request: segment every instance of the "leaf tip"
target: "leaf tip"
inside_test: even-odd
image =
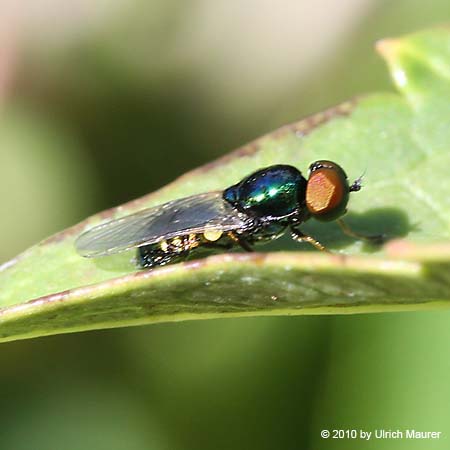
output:
[[[394,38],[386,38],[378,40],[375,44],[375,47],[377,51],[384,59],[388,61],[393,59],[399,46],[399,40]]]
[[[403,43],[401,39],[387,38],[388,39],[383,39],[376,42],[375,47],[377,51],[383,58],[387,63],[390,68],[393,79],[396,84],[400,89],[405,87],[408,81],[407,74],[402,66],[399,62],[400,56],[403,50]]]

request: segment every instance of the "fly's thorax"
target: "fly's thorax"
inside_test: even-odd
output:
[[[259,219],[272,219],[276,221],[277,219],[291,215],[303,207],[305,201],[306,191],[306,180],[298,170],[294,167],[286,165],[277,165],[259,170],[244,179],[239,183],[225,190],[223,197],[227,201],[240,211]]]
[[[261,223],[256,227],[252,230],[248,231],[246,237],[250,242],[254,243],[270,241],[277,239],[283,235],[288,224],[287,221],[267,221]]]

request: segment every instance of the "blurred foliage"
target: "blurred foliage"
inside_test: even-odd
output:
[[[350,3],[318,4],[314,31],[308,28],[312,4],[300,1],[304,13],[291,14],[294,2],[284,4],[285,15],[296,17],[296,28],[310,32],[302,39],[272,34],[271,53],[281,53],[291,43],[298,48],[296,71],[287,64],[277,64],[279,73],[292,72],[290,82],[273,74],[265,88],[259,85],[250,98],[245,95],[260,73],[252,70],[252,52],[239,44],[250,35],[245,20],[238,30],[233,24],[218,31],[198,14],[196,22],[186,20],[206,3],[122,1],[105,20],[81,30],[66,25],[75,8],[40,9],[45,22],[19,33],[8,90],[0,91],[2,122],[11,124],[6,135],[14,136],[14,155],[8,155],[23,178],[5,176],[4,162],[11,147],[0,137],[0,191],[3,197],[18,196],[3,212],[1,260],[6,260],[36,240],[94,212],[156,189],[181,173],[280,125],[364,92],[391,88],[384,68],[372,50],[373,41],[450,20],[450,6],[447,0],[366,1],[357,9]],[[448,448],[449,418],[448,312],[373,316],[268,318],[182,323],[63,336],[5,344],[0,347],[2,394],[0,449],[42,448],[129,449],[276,448],[361,448],[360,441],[321,440],[317,434],[322,427],[412,428],[444,431],[444,438],[438,441],[387,441],[367,443],[366,448]],[[346,10],[353,18],[340,33],[329,35],[318,60],[303,65],[303,48],[314,49],[336,10]],[[247,63],[246,84],[232,65],[217,65],[222,53],[215,44],[219,39],[224,49],[230,36],[235,37],[229,51]],[[173,48],[197,26],[210,31],[200,54]],[[242,3],[229,3],[229,16],[241,17]],[[50,34],[55,29],[71,30],[70,37]],[[248,6],[256,18],[259,10],[253,3]],[[67,198],[72,199],[73,210],[67,211]],[[35,204],[50,205],[35,212]],[[166,159],[169,150],[178,157]],[[235,83],[227,85],[231,72]],[[148,135],[155,144],[148,148]]]
[[[0,175],[2,190],[2,217],[1,230],[4,237],[0,251],[0,257],[2,261],[13,257],[18,248],[31,244],[47,234],[56,232],[61,227],[67,227],[79,218],[80,212],[88,213],[98,196],[98,182],[95,178],[89,162],[82,152],[82,148],[74,137],[61,126],[55,126],[55,122],[48,122],[45,118],[30,112],[24,107],[18,106],[3,109],[0,119]]]

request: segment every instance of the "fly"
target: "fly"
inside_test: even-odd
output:
[[[288,229],[294,241],[310,243],[319,250],[327,250],[320,242],[300,230],[301,225],[312,217],[322,221],[337,221],[345,233],[359,239],[381,242],[383,236],[364,236],[354,232],[340,218],[345,214],[350,192],[361,190],[361,178],[349,185],[344,169],[332,161],[320,160],[310,165],[308,181],[304,178],[299,170],[290,165],[274,165],[254,172],[236,184],[224,190],[200,194],[168,202],[97,226],[81,234],[76,241],[77,252],[85,257],[97,257],[109,255],[136,248],[138,264],[142,268],[152,268],[184,260],[190,255],[205,250],[226,251],[238,246],[247,251],[252,251],[255,244],[262,243],[278,238]]]

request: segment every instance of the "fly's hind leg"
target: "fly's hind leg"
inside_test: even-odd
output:
[[[248,252],[252,252],[256,251],[254,249],[249,242],[235,233],[229,231],[228,235],[232,241],[239,245],[241,248]]]
[[[321,243],[311,236],[305,234],[299,230],[293,227],[291,227],[291,238],[298,242],[306,242],[312,245],[319,250],[329,252]]]
[[[386,235],[382,234],[376,235],[364,235],[356,232],[351,229],[348,224],[341,219],[338,219],[337,222],[344,234],[359,240],[363,240],[372,244],[376,245],[380,245],[386,241]]]

